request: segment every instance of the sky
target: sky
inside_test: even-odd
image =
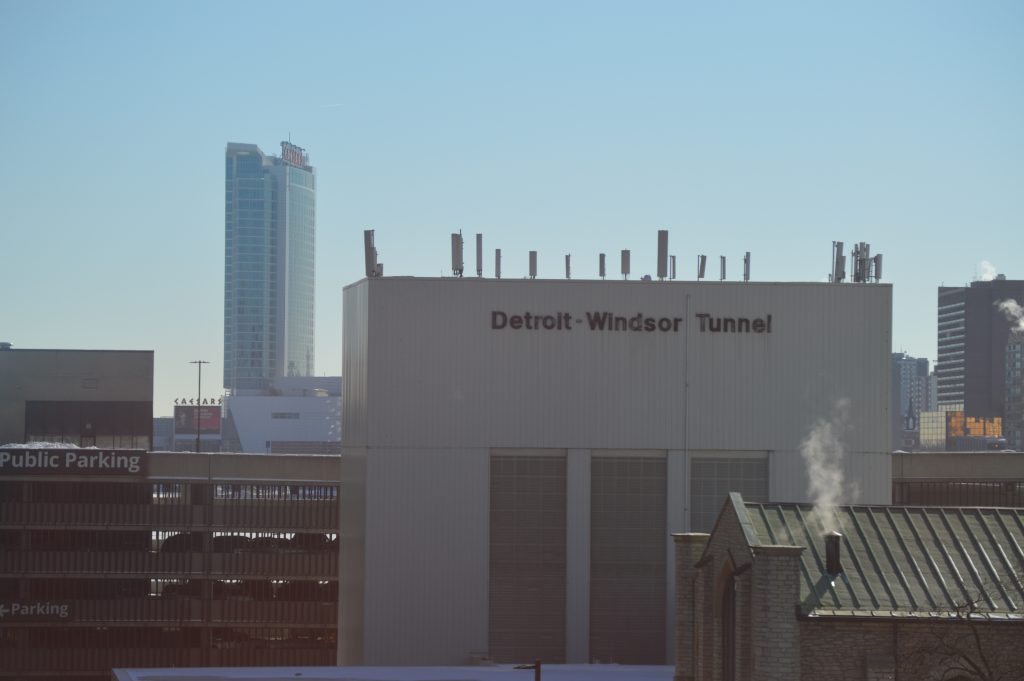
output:
[[[962,285],[995,272],[1024,279],[1024,2],[515,2],[165,2],[0,0],[0,119],[6,161],[0,165],[0,249],[4,286],[0,298],[0,339],[20,348],[154,349],[154,416],[171,415],[174,398],[196,395],[196,360],[204,359],[203,395],[220,394],[223,367],[224,151],[228,141],[252,143],[275,155],[283,139],[304,147],[317,171],[317,375],[341,375],[341,290],[363,276],[363,229],[373,229],[385,275],[450,276],[450,233],[466,235],[466,263],[474,269],[474,234],[484,234],[485,276],[493,276],[493,248],[503,249],[502,276],[526,276],[529,250],[537,250],[540,278],[563,278],[565,254],[572,254],[573,278],[597,278],[598,253],[605,252],[614,271],[620,249],[631,249],[633,277],[656,273],[657,229],[668,229],[680,279],[694,279],[696,255],[707,254],[712,278],[720,255],[728,256],[728,279],[741,278],[743,252],[752,252],[752,281],[823,281],[829,276],[832,241],[867,242],[884,256],[883,281],[893,284],[893,350],[935,360],[936,287]]]

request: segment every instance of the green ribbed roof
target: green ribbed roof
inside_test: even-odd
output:
[[[811,505],[743,502],[736,494],[735,501],[741,524],[748,524],[747,540],[753,545],[795,545],[807,547],[801,556],[801,613],[811,616],[899,617],[928,618],[964,615],[966,603],[976,603],[971,615],[991,619],[1024,619],[1024,509],[1008,508],[845,506],[831,508],[832,528],[841,533],[841,564],[844,571],[835,577],[826,573],[823,528]]]

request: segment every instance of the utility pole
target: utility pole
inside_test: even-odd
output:
[[[201,402],[201,372],[203,364],[208,364],[211,362],[200,360],[199,360],[189,362],[197,365],[198,371],[198,380],[196,406],[194,417],[195,417],[196,437],[196,451],[197,453],[201,452],[200,428]]]

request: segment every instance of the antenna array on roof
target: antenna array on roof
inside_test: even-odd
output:
[[[364,230],[364,247],[365,269],[365,274],[368,278],[383,276],[383,265],[377,261],[377,251],[374,245],[374,230]]]
[[[882,275],[882,254],[870,255],[871,248],[870,244],[863,242],[855,243],[851,256],[853,260],[853,283],[861,283],[880,282]],[[832,272],[829,279],[833,283],[843,283],[846,279],[846,265],[847,259],[844,253],[844,243],[840,241],[833,241]]]
[[[882,275],[882,254],[871,255],[871,245],[864,242],[855,243],[851,257],[853,266],[852,283],[880,282]],[[657,230],[657,276],[660,281],[677,279],[677,257],[668,253],[668,230]],[[375,244],[375,230],[367,229],[364,234],[365,275],[370,278],[383,276],[383,264],[378,262]],[[844,241],[832,241],[832,271],[828,280],[833,283],[841,283],[847,280],[847,257],[844,253]],[[462,278],[464,271],[463,253],[464,247],[462,231],[451,234],[451,267],[453,276]],[[483,233],[476,233],[476,277],[483,278]],[[623,279],[628,280],[631,272],[631,251],[623,248],[620,253],[620,269]],[[745,251],[743,258],[743,282],[749,282],[751,275],[751,251]],[[707,256],[701,253],[697,258],[697,281],[705,279],[706,274]],[[529,279],[537,278],[537,251],[529,251]],[[495,249],[494,277],[500,279],[502,275],[502,249]],[[603,280],[607,276],[606,253],[599,253],[598,276]],[[572,279],[571,254],[565,254],[565,279]],[[726,281],[726,255],[720,255],[720,281]],[[640,278],[644,281],[652,280],[649,274]]]
[[[463,238],[461,232],[451,234],[451,256],[453,277],[462,277],[464,269],[463,260]]]

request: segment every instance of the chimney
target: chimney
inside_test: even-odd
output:
[[[840,557],[840,551],[842,536],[839,532],[833,530],[824,535],[825,542],[826,572],[831,575],[837,575],[843,572]]]

